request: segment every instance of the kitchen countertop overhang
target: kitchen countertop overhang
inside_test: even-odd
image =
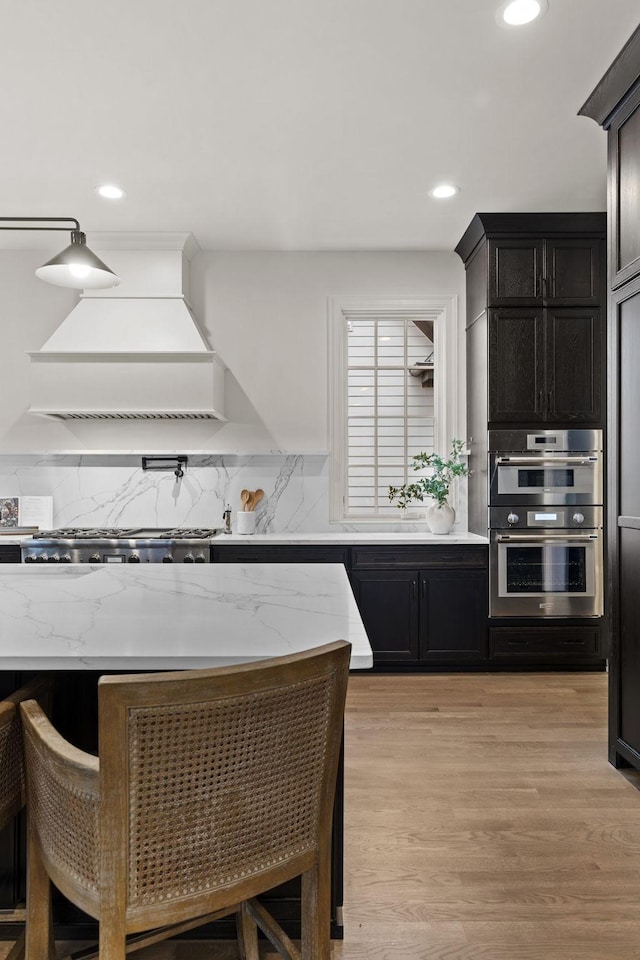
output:
[[[293,653],[341,638],[352,643],[351,669],[366,669],[373,665],[372,651],[343,566],[339,564],[219,564],[197,565],[150,564],[138,566],[77,564],[58,566],[0,565],[0,668],[6,670],[174,670],[225,665]]]

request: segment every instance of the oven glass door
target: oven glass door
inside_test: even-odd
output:
[[[554,534],[538,537],[525,535],[519,536],[497,534],[493,547],[495,554],[492,575],[491,615],[497,616],[602,616],[602,542],[598,533],[572,536]]]
[[[570,459],[543,462],[534,458],[519,461],[514,458],[497,458],[492,477],[492,503],[496,505],[503,503],[553,503],[592,504],[601,502],[601,467],[598,460]]]

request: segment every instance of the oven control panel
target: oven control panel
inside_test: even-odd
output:
[[[578,507],[570,505],[556,506],[531,506],[527,505],[519,507],[490,507],[490,527],[495,530],[523,529],[528,530],[557,528],[562,529],[601,529],[603,522],[603,508],[599,506],[592,506],[582,505]]]

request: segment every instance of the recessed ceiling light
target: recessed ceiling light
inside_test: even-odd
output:
[[[431,196],[438,199],[443,199],[450,198],[459,192],[459,187],[452,184],[444,183],[436,186],[430,192]]]
[[[121,199],[125,197],[125,191],[121,188],[114,184],[104,184],[97,187],[96,191],[100,197],[107,199]]]
[[[512,0],[501,7],[498,13],[499,21],[510,26],[515,26],[524,25],[531,22],[544,13],[547,8],[547,4],[546,0]]]

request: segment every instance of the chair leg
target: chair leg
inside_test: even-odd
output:
[[[301,892],[302,904],[302,929],[301,948],[302,960],[330,960],[330,899],[331,895],[330,878],[330,847],[326,843],[320,848],[318,865],[302,874],[302,888]]]
[[[124,922],[120,922],[114,917],[109,915],[109,911],[104,911],[101,915],[99,921],[99,937],[98,960],[126,960],[126,930]]]
[[[13,946],[7,955],[6,960],[24,960],[25,952],[25,933],[23,932],[15,942]]]
[[[34,830],[29,824],[28,829],[27,869],[27,897],[25,951],[26,960],[41,960],[55,957],[55,946],[53,940],[53,931],[51,901],[51,884],[42,860],[40,849]]]
[[[236,918],[237,936],[240,960],[259,960],[258,936],[257,925],[250,915],[248,911],[246,902],[243,902],[236,913]]]

